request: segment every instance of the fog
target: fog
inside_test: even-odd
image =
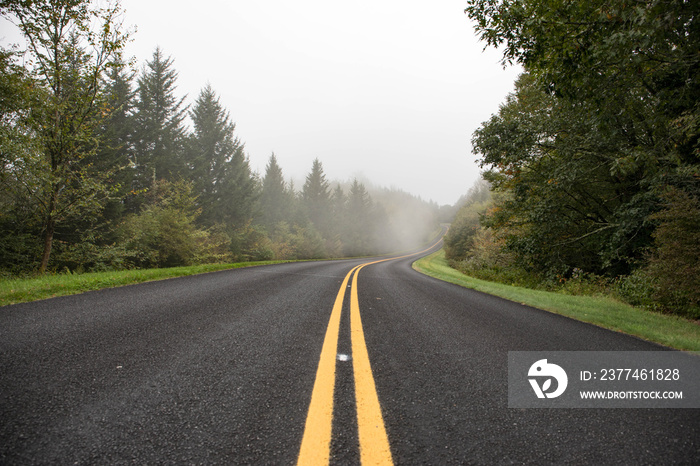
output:
[[[105,268],[167,266],[199,261],[334,257],[402,251],[427,242],[447,210],[438,207],[454,205],[480,176],[470,144],[471,134],[499,108],[520,69],[502,67],[498,51],[483,51],[464,12],[463,1],[360,1],[349,4],[315,0],[255,2],[208,0],[198,2],[123,0],[122,30],[133,31],[123,54],[130,64],[127,69],[112,68],[132,94],[117,92],[116,77],[103,74],[102,90],[119,100],[114,113],[122,112],[126,140],[103,141],[93,154],[104,169],[91,174],[95,180],[115,170],[115,195],[88,213],[77,206],[56,237],[56,245],[92,244],[98,253],[75,259],[69,249],[51,267]],[[140,251],[132,239],[159,221],[153,237],[168,231],[167,216],[154,217],[173,206],[173,199],[190,199],[169,218],[177,218],[189,237],[179,252]],[[205,142],[196,132],[196,109],[216,112],[216,122],[234,130],[223,136],[224,151],[200,150]],[[284,175],[282,204],[258,202],[269,159],[274,152]],[[156,101],[171,101],[172,120],[165,124],[147,116],[151,89],[161,89]],[[41,268],[48,266],[54,229],[24,222],[28,239],[47,234]],[[4,18],[0,20],[0,43],[5,50],[23,42],[16,28]],[[306,188],[310,167],[322,161],[325,187],[320,194]],[[155,62],[159,62],[175,81],[150,87],[141,84],[143,79],[156,83]],[[13,212],[8,221],[21,218],[22,192],[13,190]],[[29,71],[36,62],[28,50],[16,63]],[[82,222],[111,226],[97,233],[80,228]],[[148,262],[139,259],[156,253],[167,259]],[[328,191],[340,186],[335,206]],[[34,267],[33,259],[18,267],[23,271]],[[285,216],[275,216],[270,212],[286,209]],[[33,207],[39,213],[43,204],[39,199]],[[111,130],[121,123],[110,117]],[[51,73],[41,79],[50,85]],[[79,205],[66,198],[67,206]],[[204,160],[215,153],[219,159]]]
[[[138,29],[126,51],[140,63],[150,58],[156,45],[174,59],[180,93],[192,101],[206,83],[210,83],[230,111],[255,171],[262,173],[270,153],[275,153],[288,176],[302,180],[315,157],[322,160],[329,179],[345,180],[356,175],[382,186],[400,189],[441,204],[454,204],[480,175],[470,145],[471,133],[497,109],[512,87],[518,68],[502,69],[499,52],[487,50],[477,41],[461,0],[432,1],[404,0],[361,0],[350,4],[317,0],[249,2],[243,1],[204,0],[196,2],[153,0],[123,0],[125,25],[136,24]]]

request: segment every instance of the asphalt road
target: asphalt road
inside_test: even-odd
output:
[[[285,264],[241,269],[149,283],[0,308],[0,464],[294,464],[298,459],[332,308],[350,271],[368,259]],[[432,279],[410,269],[415,256],[365,266],[358,272],[356,287],[366,348],[393,461],[398,464],[697,464],[700,459],[700,409],[508,409],[507,390],[507,351],[548,350],[659,350],[656,345]],[[337,349],[335,364],[330,462],[336,464],[360,463],[356,394],[350,315],[351,292],[342,297]]]

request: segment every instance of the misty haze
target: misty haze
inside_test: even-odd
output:
[[[388,0],[268,0],[2,0],[0,7],[0,464],[520,464],[697,464],[700,442],[700,337],[700,1]]]

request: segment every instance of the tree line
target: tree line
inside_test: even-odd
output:
[[[122,29],[119,2],[105,6],[85,0],[48,0],[29,2],[12,0],[0,2],[0,13],[17,25],[26,40],[27,48],[0,48],[0,273],[12,275],[51,271],[100,270],[139,267],[162,267],[214,261],[319,258],[376,254],[414,245],[426,240],[437,224],[437,206],[403,192],[375,189],[376,202],[362,182],[330,183],[316,158],[300,190],[286,180],[274,153],[270,156],[264,175],[252,172],[244,144],[238,137],[231,117],[210,85],[205,85],[191,106],[177,92],[177,73],[172,59],[158,47],[138,72],[123,57],[123,48],[131,33]]]
[[[459,264],[471,261],[477,269],[518,267],[551,282],[563,282],[586,274],[614,281],[628,300],[700,318],[700,104],[700,3],[677,0],[628,0],[572,2],[561,0],[533,1],[469,0],[466,12],[475,22],[479,36],[489,45],[502,48],[504,64],[517,63],[525,68],[510,97],[473,135],[473,144],[493,193],[486,205],[477,199],[464,208],[448,240],[448,255]]]

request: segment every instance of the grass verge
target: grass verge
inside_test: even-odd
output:
[[[156,269],[139,269],[110,272],[102,272],[78,274],[60,274],[24,279],[0,280],[0,306],[49,298],[59,296],[70,295],[95,290],[140,283],[150,281],[231,269],[286,262],[290,261],[264,261],[260,262],[251,262],[220,264],[212,264]]]
[[[420,272],[438,279],[541,309],[612,330],[628,334],[672,348],[689,351],[700,351],[700,325],[693,321],[674,316],[661,314],[634,307],[607,297],[572,296],[553,292],[534,290],[485,281],[468,276],[450,267],[445,259],[444,251],[440,250],[415,262],[412,267]]]

